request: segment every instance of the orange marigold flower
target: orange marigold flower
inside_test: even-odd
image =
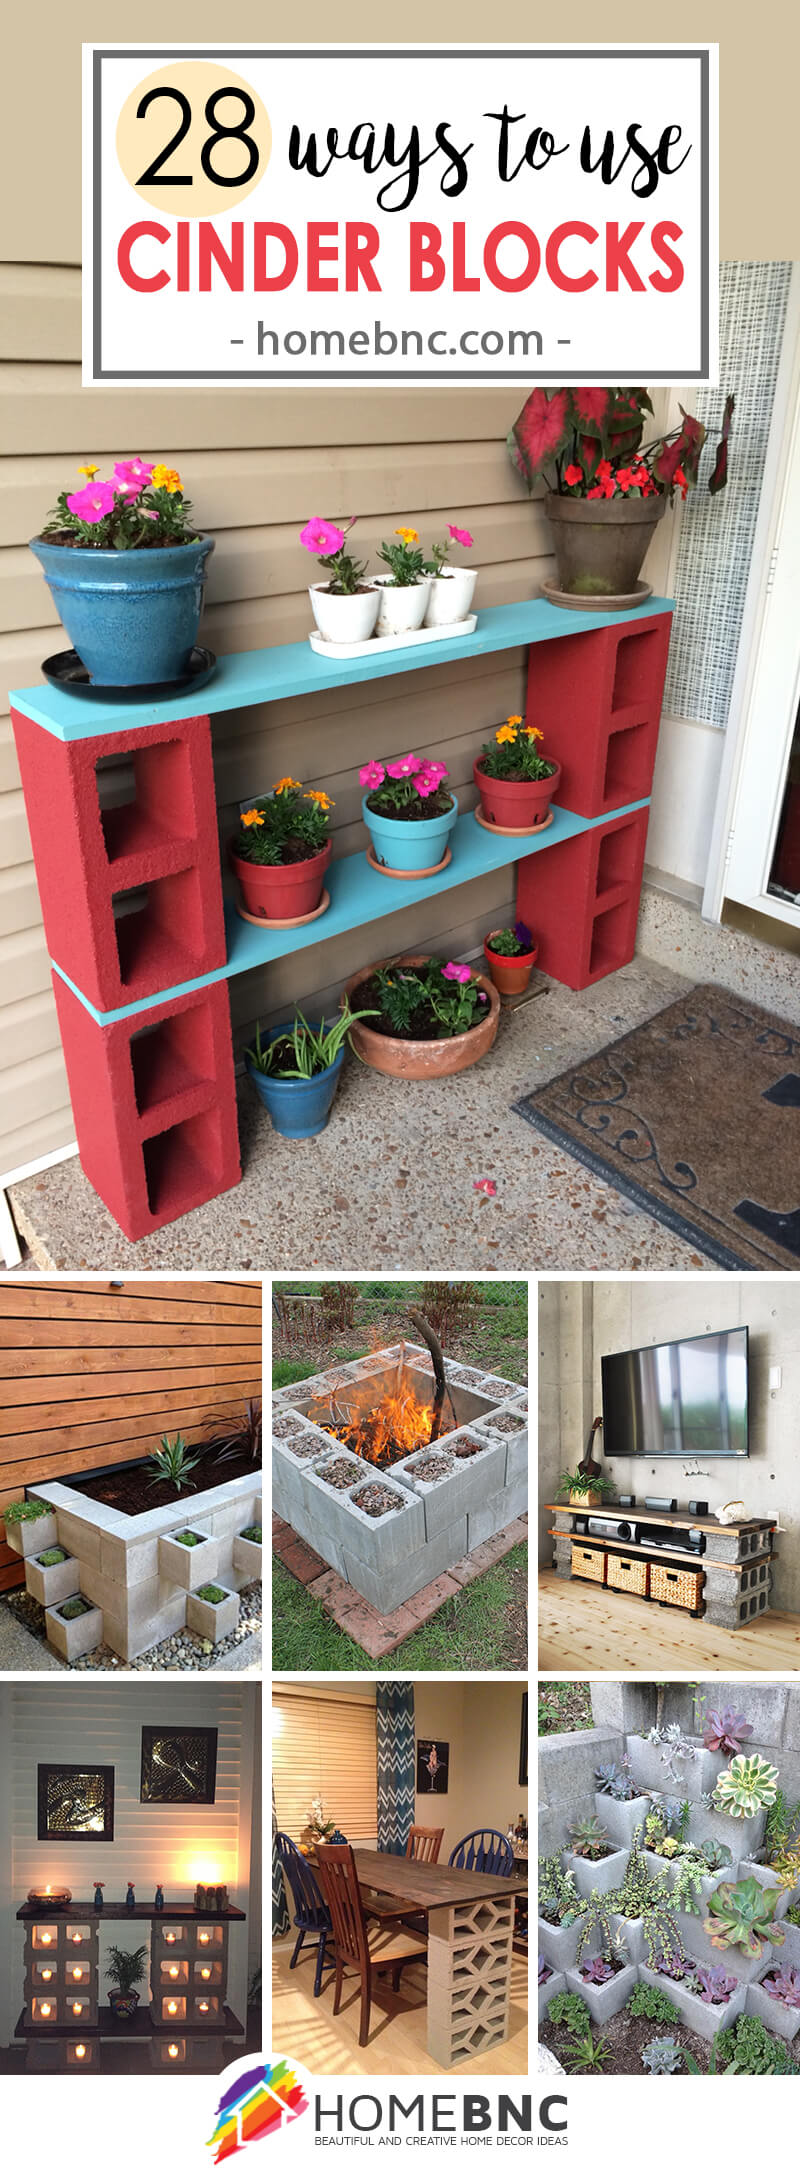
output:
[[[495,738],[498,744],[510,743],[515,741],[517,737],[517,731],[509,722],[496,731]]]
[[[395,532],[402,540],[406,544],[418,543],[419,539],[418,533],[415,529],[406,527],[396,528]]]
[[[276,781],[273,787],[273,791],[275,795],[279,795],[291,789],[297,790],[301,790],[301,783],[288,776]]]
[[[244,827],[262,826],[264,822],[264,815],[258,810],[253,808],[248,811],[244,812],[241,817],[241,822]]]
[[[84,465],[79,466],[78,473],[83,474],[91,482],[99,471],[99,464],[89,463]]]
[[[518,727],[522,722],[521,716],[517,715],[511,715],[507,717],[506,723],[511,726]]]
[[[181,479],[177,470],[158,463],[153,469],[151,483],[154,488],[165,488],[169,494],[173,494],[181,489]]]
[[[304,797],[310,799],[318,805],[323,811],[327,811],[335,805],[331,798],[324,791],[318,790],[308,790]]]
[[[533,726],[526,726],[524,729],[527,737],[536,741],[541,741],[544,737],[543,731]]]

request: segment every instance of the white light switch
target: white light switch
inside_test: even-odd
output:
[[[770,1391],[775,1391],[780,1390],[782,1383],[782,1367],[779,1365],[772,1365],[769,1370],[769,1387]]]

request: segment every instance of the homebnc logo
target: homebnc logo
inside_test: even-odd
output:
[[[247,2062],[223,2092],[217,2108],[214,2129],[207,2143],[214,2151],[215,2165],[233,2156],[255,2141],[262,2140],[308,2111],[308,2101],[304,2087],[291,2063],[280,2055],[272,2055],[269,2061]]]

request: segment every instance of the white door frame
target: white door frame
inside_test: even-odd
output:
[[[725,898],[734,898],[775,919],[800,926],[800,909],[770,896],[766,889],[783,793],[786,766],[800,691],[799,596],[800,510],[800,262],[793,269],[738,651],[702,909],[705,918],[719,923]]]

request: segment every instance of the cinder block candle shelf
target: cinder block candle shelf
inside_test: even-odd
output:
[[[181,697],[152,702],[71,695],[49,686],[12,692],[13,720],[81,1159],[88,1177],[127,1237],[134,1242],[237,1184],[240,1172],[229,1004],[224,986],[231,977],[399,912],[438,892],[517,862],[517,912],[537,928],[542,969],[577,990],[626,964],[633,952],[672,603],[654,597],[634,612],[573,613],[540,600],[491,608],[479,614],[474,634],[447,641],[447,662],[528,646],[528,710],[563,769],[562,799],[543,833],[520,839],[496,836],[464,813],[453,830],[451,864],[435,878],[391,884],[358,853],[332,863],[325,921],[292,931],[257,928],[223,906],[210,740],[210,715],[425,669],[443,656],[428,646],[344,660],[296,643],[224,657],[203,694],[203,715],[186,715]],[[124,765],[129,797],[105,808],[100,797],[103,766]],[[549,852],[546,882],[537,875],[537,856]]]

